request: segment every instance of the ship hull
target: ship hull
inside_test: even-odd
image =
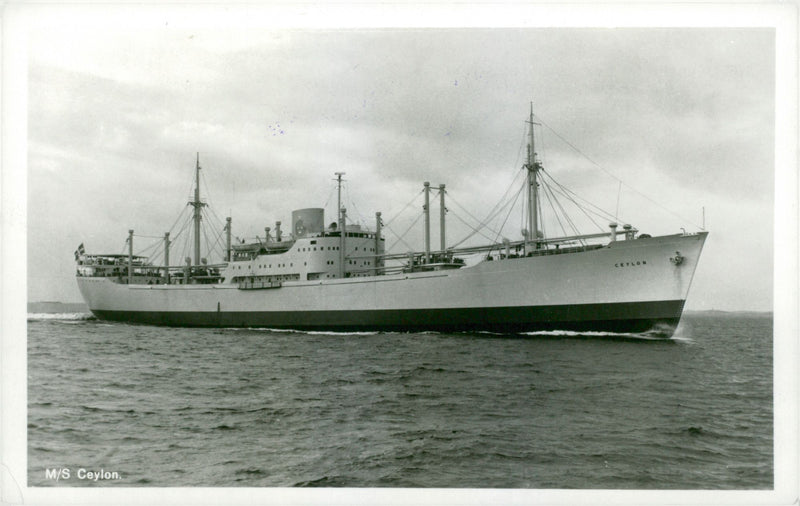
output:
[[[96,317],[106,320],[172,326],[221,327],[262,327],[279,329],[320,330],[331,329],[346,332],[377,330],[392,331],[486,331],[508,333],[561,330],[570,331],[600,331],[621,333],[666,332],[676,327],[679,322],[684,300],[627,303],[508,307],[427,309],[294,312],[290,311],[192,312],[94,310]]]
[[[414,331],[418,330],[520,332],[556,330],[634,333],[650,332],[665,337],[671,336],[680,318],[706,233],[619,241],[597,250],[483,262],[463,269],[311,282],[284,283],[279,289],[243,290],[231,285],[128,285],[115,283],[109,278],[78,278],[79,286],[92,312],[101,319],[174,326],[260,327],[308,330],[360,331],[371,330]]]

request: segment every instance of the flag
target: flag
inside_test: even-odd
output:
[[[76,262],[78,260],[80,256],[82,256],[85,252],[84,245],[82,242],[74,253]]]

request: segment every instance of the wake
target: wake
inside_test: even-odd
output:
[[[72,313],[27,313],[27,321],[83,321],[96,320],[96,317],[92,313],[74,312]]]

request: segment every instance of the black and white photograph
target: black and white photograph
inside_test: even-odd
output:
[[[790,504],[798,498],[798,417],[797,7],[784,4],[334,4],[11,4],[7,6],[3,35],[3,142],[2,501],[11,504],[252,504],[266,501],[283,504]]]

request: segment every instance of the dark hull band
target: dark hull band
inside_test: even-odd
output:
[[[418,331],[423,330],[446,331],[487,331],[508,333],[555,330],[631,333],[653,332],[665,337],[671,336],[678,324],[684,305],[684,300],[547,306],[376,310],[302,311],[266,311],[248,312],[226,311],[194,312],[166,312],[99,310],[91,310],[99,319],[158,325],[196,327],[263,327],[280,329],[350,331]]]

